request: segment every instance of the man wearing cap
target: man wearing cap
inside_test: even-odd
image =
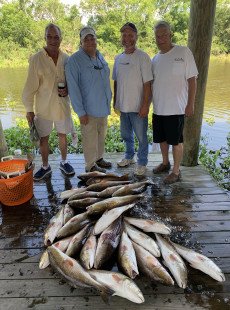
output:
[[[107,118],[110,113],[111,93],[110,82],[109,77],[110,71],[107,63],[97,49],[97,45],[96,34],[93,28],[87,26],[81,29],[80,34],[80,49],[70,57],[66,67],[66,75],[68,88],[73,108],[79,117],[81,126],[82,142],[83,150],[85,161],[85,168],[86,172],[91,171],[98,171],[105,172],[105,169],[111,167],[111,163],[107,161],[103,158],[104,153],[105,139],[107,128]]]
[[[67,160],[67,139],[66,135],[69,133],[76,133],[71,116],[70,106],[67,88],[65,86],[65,76],[64,67],[69,56],[60,50],[60,46],[62,39],[60,28],[56,25],[51,23],[45,29],[45,36],[46,46],[30,58],[28,76],[24,88],[22,96],[22,100],[27,112],[26,116],[30,125],[35,124],[40,138],[40,150],[42,158],[42,167],[34,174],[34,180],[38,181],[51,174],[51,168],[48,162],[49,152],[49,135],[54,125],[58,133],[60,150],[62,159],[60,163],[60,168],[63,173],[68,176],[74,175],[74,170]],[[58,86],[59,81],[64,84],[64,88],[59,91]]]
[[[134,157],[135,153],[134,142],[134,132],[136,136],[139,144],[137,155],[137,165],[134,172],[135,175],[140,176],[144,175],[146,171],[146,167],[148,160],[148,141],[147,137],[148,117],[151,93],[151,82],[153,78],[151,68],[151,61],[149,56],[144,52],[136,47],[137,35],[137,27],[132,23],[128,22],[120,29],[121,35],[121,42],[124,48],[124,52],[116,56],[113,70],[114,90],[114,109],[121,111],[120,120],[121,136],[125,143],[126,147],[125,157],[117,163],[119,167],[126,167],[135,163]]]
[[[169,23],[161,21],[156,24],[154,28],[156,43],[159,49],[159,53],[152,59],[152,68],[154,77],[153,86],[153,103],[154,107],[153,122],[153,141],[160,144],[163,162],[152,170],[156,174],[168,172],[171,167],[169,160],[169,146],[172,145],[173,163],[172,171],[164,179],[164,183],[169,184],[179,181],[181,177],[180,166],[183,154],[183,138],[184,116],[188,117],[193,115],[196,90],[196,78],[198,74],[197,68],[192,53],[188,47],[175,45],[172,42],[172,34]]]

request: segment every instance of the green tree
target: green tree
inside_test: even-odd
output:
[[[216,10],[216,15],[214,27],[214,32],[213,41],[212,52],[215,54],[226,53],[230,53],[230,7],[229,0],[219,0],[218,3]]]
[[[0,38],[4,40],[4,39],[15,43],[22,47],[27,47],[32,39],[31,32],[31,21],[30,17],[25,14],[20,8],[19,3],[13,2],[12,3],[8,3],[2,6],[1,9],[0,14]]]

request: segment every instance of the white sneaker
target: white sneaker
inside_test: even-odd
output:
[[[120,167],[126,167],[132,164],[135,164],[135,160],[132,158],[133,159],[128,159],[124,158],[116,164]]]
[[[137,166],[134,171],[134,174],[138,176],[142,176],[145,175],[146,171],[146,166],[137,165]]]

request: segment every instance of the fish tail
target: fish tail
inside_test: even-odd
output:
[[[132,270],[131,275],[131,279],[134,279],[138,274],[139,276],[139,272],[134,270]]]
[[[111,296],[113,296],[115,292],[115,291],[110,288],[106,286],[103,286],[103,287],[99,292],[102,299],[107,305],[108,303],[109,305],[110,301]]]

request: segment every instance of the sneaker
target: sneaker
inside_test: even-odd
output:
[[[50,166],[46,169],[45,169],[42,167],[35,173],[33,179],[35,180],[33,181],[38,181],[44,179],[44,178],[52,173],[51,167]]]
[[[170,170],[171,166],[170,162],[166,165],[165,165],[162,163],[155,168],[153,169],[153,173],[156,174],[165,173],[163,172],[168,172]]]
[[[173,173],[170,173],[166,178],[165,176],[164,183],[167,184],[172,184],[176,182],[180,181],[181,177],[181,175],[180,171],[178,175],[172,172]]]
[[[102,157],[101,159],[97,160],[96,163],[99,167],[104,168],[111,168],[112,167],[112,163],[103,159]]]
[[[93,167],[88,171],[90,172],[97,171],[101,172],[106,173],[106,169],[100,167],[95,163]]]
[[[132,164],[135,164],[135,160],[132,158],[133,159],[128,159],[124,158],[116,164],[120,167],[127,167]]]
[[[134,171],[134,174],[138,176],[142,176],[145,175],[146,171],[146,166],[137,165],[137,166]]]
[[[74,168],[67,162],[63,164],[61,161],[60,166],[61,167],[59,167],[61,171],[63,171],[65,175],[69,175],[68,176],[76,174],[75,173]]]

